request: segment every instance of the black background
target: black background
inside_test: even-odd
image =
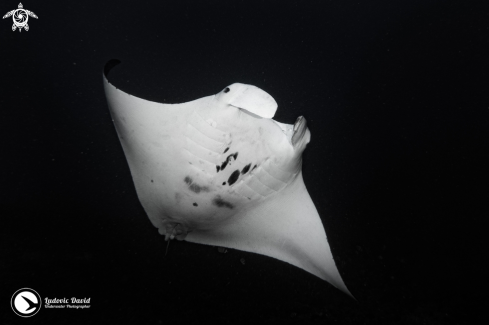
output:
[[[30,31],[11,32],[12,18],[0,20],[0,180],[0,316],[3,324],[38,323],[121,323],[162,324],[170,322],[198,323],[431,324],[468,324],[480,314],[484,296],[485,222],[488,216],[489,8],[486,1],[379,0],[375,1],[140,1],[29,1],[22,4],[40,17],[29,19]],[[275,120],[292,124],[298,115],[305,115],[313,137],[303,157],[304,180],[323,220],[338,268],[357,302],[305,271],[271,258],[232,250],[223,255],[213,247],[173,241],[164,257],[166,243],[149,222],[137,198],[131,176],[107,108],[102,81],[102,66],[114,57],[123,63],[112,71],[111,81],[126,92],[151,100],[176,103],[211,95],[236,82],[254,84],[271,94],[279,104]],[[18,288],[33,288],[44,298],[91,298],[90,310],[42,310],[30,319],[21,319],[10,310],[10,297]],[[0,15],[17,8],[17,1],[1,1]]]

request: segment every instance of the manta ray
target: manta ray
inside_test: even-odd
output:
[[[306,188],[302,175],[302,154],[311,138],[311,134],[302,115],[292,124],[283,124],[272,119],[278,106],[273,97],[259,88],[251,85],[237,83],[224,87],[219,93],[184,103],[170,104],[154,102],[133,96],[118,89],[108,81],[107,76],[111,68],[121,62],[113,59],[105,66],[103,81],[109,109],[130,169],[138,197],[151,222],[167,240],[177,239],[195,243],[235,249],[265,255],[294,265],[328,282],[340,290],[353,297],[341,277],[334,261],[324,228],[316,208]]]

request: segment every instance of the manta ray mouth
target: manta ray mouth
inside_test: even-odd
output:
[[[307,123],[306,119],[302,116],[299,116],[296,120],[294,124],[287,124],[281,123],[272,119],[272,121],[276,123],[281,129],[282,131],[286,136],[291,145],[295,146],[304,136],[306,132],[307,128]]]

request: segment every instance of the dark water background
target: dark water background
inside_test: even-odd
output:
[[[29,1],[22,4],[40,17],[29,19],[30,31],[11,32],[12,19],[0,20],[0,221],[0,324],[65,324],[132,323],[145,324],[186,323],[405,324],[472,324],[475,318],[483,315],[485,275],[485,222],[488,217],[489,35],[489,6],[486,1],[347,1],[139,1],[128,4],[118,1]],[[276,120],[292,124],[298,115],[305,115],[313,137],[304,154],[304,180],[323,220],[338,268],[357,302],[308,273],[272,258],[231,250],[222,255],[213,247],[173,241],[165,258],[165,242],[149,222],[137,198],[130,173],[109,114],[102,86],[102,67],[112,57],[123,61],[111,76],[115,85],[138,97],[170,103],[186,101],[213,94],[235,81],[256,85],[271,94],[279,104]],[[10,296],[24,286],[37,290],[43,298],[91,297],[90,310],[43,310],[30,319],[21,319],[10,310]],[[0,15],[18,7],[15,1],[1,1]]]

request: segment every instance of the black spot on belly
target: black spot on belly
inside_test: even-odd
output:
[[[222,185],[226,185],[226,182],[223,182]]]
[[[230,176],[228,179],[228,184],[231,185],[235,183],[238,179],[240,174],[240,171],[239,170],[235,170]]]
[[[236,153],[228,155],[224,162],[221,164],[220,169],[223,170],[225,169],[228,164],[231,160],[231,158],[232,156],[234,160],[237,160],[238,154],[238,152],[236,152]],[[227,151],[226,149],[225,153]]]
[[[250,164],[246,165],[241,172],[241,174],[246,174],[249,170],[251,166],[251,162]]]
[[[228,163],[228,162],[227,158],[222,164],[221,166],[221,170],[224,170]]]
[[[195,193],[200,193],[201,191],[205,192],[209,192],[209,188],[205,186],[201,186],[193,182],[192,178],[191,178],[188,176],[186,176],[184,180],[184,181],[188,186],[189,184],[189,189]]]
[[[221,168],[220,166],[216,165],[216,172],[219,172]]]
[[[255,164],[252,170],[252,171],[257,168],[257,165]]]
[[[193,205],[194,206],[198,206],[198,204],[194,202]]]
[[[235,208],[234,207],[232,204],[226,201],[224,201],[219,195],[215,197],[212,202],[213,204],[214,205],[218,207],[225,207],[231,209]]]
[[[224,152],[225,153],[231,148],[227,147]]]
[[[155,181],[151,180],[151,184],[152,183]]]

